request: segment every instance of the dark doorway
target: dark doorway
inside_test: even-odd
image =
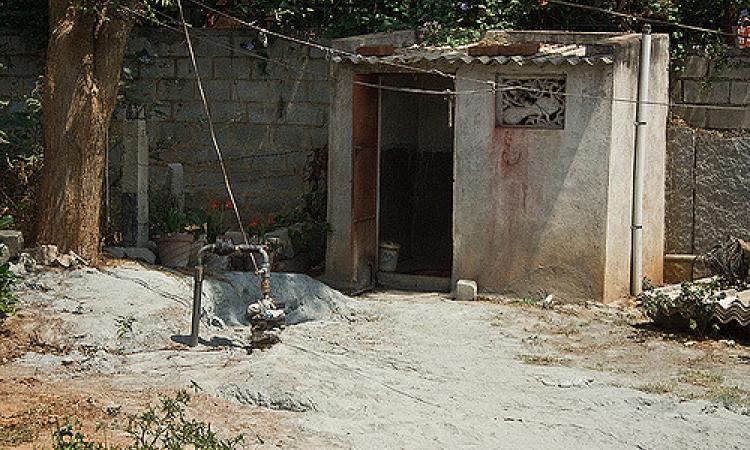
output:
[[[379,241],[398,243],[401,247],[396,273],[404,274],[450,278],[452,261],[453,163],[453,134],[451,104],[447,96],[422,93],[395,91],[383,89],[380,94],[380,158]],[[453,82],[443,77],[428,75],[381,75],[380,82],[384,85],[434,91],[453,89]]]

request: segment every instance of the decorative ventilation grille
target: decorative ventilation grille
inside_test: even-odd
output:
[[[498,78],[498,87],[496,99],[496,126],[523,127],[545,129],[563,129],[565,124],[565,92],[566,82],[565,78]],[[513,90],[512,87],[519,87]]]

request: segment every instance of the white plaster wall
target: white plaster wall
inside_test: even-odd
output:
[[[612,106],[610,102],[573,96],[567,98],[566,126],[564,130],[545,130],[522,128],[495,128],[495,95],[488,94],[459,96],[456,113],[454,228],[454,279],[463,278],[476,279],[482,289],[521,295],[545,289],[566,300],[603,299],[609,162]],[[608,97],[612,95],[612,67],[547,66],[538,68],[467,66],[458,71],[460,77],[493,80],[499,71],[508,75],[541,76],[566,73],[568,93]],[[458,79],[457,90],[476,89],[477,83]]]

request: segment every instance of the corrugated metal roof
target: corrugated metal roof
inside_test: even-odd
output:
[[[613,63],[614,58],[610,55],[585,56],[586,52],[585,46],[575,45],[543,45],[539,53],[529,56],[469,56],[466,47],[457,48],[445,47],[412,47],[397,49],[394,55],[381,57],[354,55],[336,55],[332,58],[334,62],[349,62],[355,64],[414,64],[423,63],[466,64],[503,65],[514,64],[519,66],[552,64],[553,65],[608,65]]]

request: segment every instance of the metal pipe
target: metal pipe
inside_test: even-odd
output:
[[[649,98],[649,72],[651,61],[651,28],[650,24],[645,24],[642,31],[639,71],[638,99],[636,115],[636,136],[634,160],[633,195],[632,219],[631,226],[632,233],[630,290],[632,295],[639,295],[642,290],[643,266],[643,214],[644,174],[647,122],[646,123],[647,105]]]
[[[199,333],[202,293],[203,271],[203,266],[199,264],[195,267],[194,286],[194,290],[191,327],[191,333],[189,345],[194,348],[199,342]]]
[[[195,269],[194,276],[194,290],[190,338],[189,345],[194,348],[199,342],[199,335],[202,295],[202,285],[204,277],[203,257],[208,252],[223,256],[226,256],[236,252],[241,252],[260,253],[262,260],[256,275],[261,276],[261,291],[264,300],[270,298],[270,262],[268,254],[263,246],[247,244],[237,245],[221,242],[216,243],[203,246],[198,253],[198,262]]]

